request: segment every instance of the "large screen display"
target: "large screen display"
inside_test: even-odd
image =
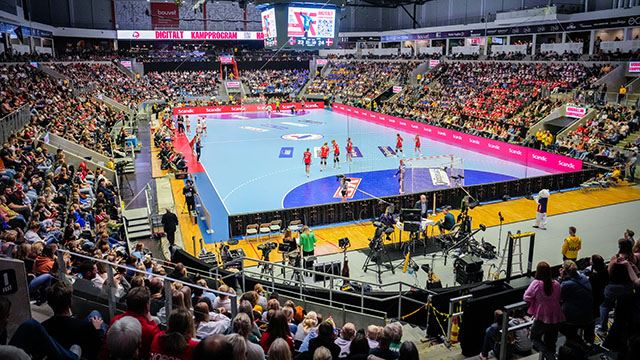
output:
[[[336,8],[318,8],[298,6],[290,6],[288,9],[287,33],[290,47],[330,47],[334,45],[336,30]]]
[[[640,72],[640,62],[635,61],[633,62],[629,62],[628,71],[630,73],[636,73]]]
[[[261,12],[262,32],[263,30],[265,46],[269,47],[273,47],[277,46],[277,37],[276,16],[274,8],[269,8]]]

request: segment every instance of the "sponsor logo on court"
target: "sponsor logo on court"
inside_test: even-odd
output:
[[[290,134],[286,134],[281,136],[281,138],[285,140],[298,141],[310,141],[319,140],[323,138],[323,135],[318,134],[300,133],[294,133]]]
[[[351,199],[354,197],[358,187],[362,180],[361,178],[357,178],[349,177],[350,181],[347,185],[347,192],[346,197],[347,199]],[[341,189],[342,188],[338,187],[335,192],[333,197],[336,198],[342,198],[342,194]]]
[[[268,132],[269,130],[262,128],[253,127],[249,126],[241,126],[240,128],[242,129],[251,131],[256,132]]]

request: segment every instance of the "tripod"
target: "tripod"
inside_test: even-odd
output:
[[[377,274],[378,283],[382,284],[381,276],[385,271],[390,271],[395,275],[395,270],[387,253],[382,244],[382,240],[378,238],[371,241],[370,246],[370,251],[364,264],[362,268],[365,274],[370,267],[375,266],[377,270],[374,270]],[[371,264],[372,259],[375,263]],[[387,263],[383,264],[383,261]],[[382,267],[384,264],[384,270]]]
[[[261,267],[261,277],[264,275],[271,275],[273,278],[274,274],[273,269],[273,265],[268,263],[270,262],[269,257],[270,250],[268,251],[264,251],[263,249],[261,260],[265,262],[261,263],[260,263],[259,267]]]
[[[498,252],[501,246],[501,236],[504,219],[504,218],[501,213],[502,212],[498,212],[499,220],[499,232],[498,247],[497,246]]]
[[[416,244],[419,240],[420,233],[416,231],[412,231],[410,234],[410,240],[403,245],[403,253],[405,260],[399,264],[395,267],[396,269],[401,268],[403,272],[406,272],[406,268],[413,263],[415,264],[411,256],[415,253]],[[425,250],[425,256],[426,254],[426,244],[424,244]]]

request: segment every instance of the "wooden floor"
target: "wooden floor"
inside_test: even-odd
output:
[[[602,190],[585,192],[581,190],[552,194],[549,201],[548,216],[572,212],[611,205],[631,201],[640,200],[640,187],[621,186]],[[334,254],[341,251],[337,244],[338,238],[349,237],[351,244],[350,251],[368,247],[369,239],[374,233],[374,226],[368,222],[319,228],[314,230],[318,242],[315,250],[316,255]],[[498,212],[502,213],[506,224],[535,219],[536,203],[532,200],[518,199],[509,201],[479,206],[469,212],[473,219],[473,227],[478,228],[480,223],[489,227],[499,225]],[[188,252],[193,254],[194,250],[191,239],[194,235],[197,240],[203,237],[198,226],[191,223],[188,214],[178,214],[181,226],[182,235]],[[243,240],[230,248],[242,248],[248,257],[259,258],[261,253],[256,247],[260,244],[269,241],[281,242],[282,235],[269,237],[265,236],[259,239],[252,238]],[[184,184],[181,180],[171,180],[175,199],[181,198]],[[270,261],[281,261],[281,255],[275,251],[270,256]],[[216,244],[205,244],[205,250],[217,252]],[[441,214],[431,218],[436,220],[443,218]],[[408,233],[403,233],[403,241],[408,239]],[[195,249],[200,252],[200,246],[198,241]],[[398,239],[399,229],[394,236]],[[433,234],[438,234],[438,230],[434,229]],[[453,214],[457,216],[458,211],[454,210]]]

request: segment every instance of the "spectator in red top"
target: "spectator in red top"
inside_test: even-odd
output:
[[[121,318],[126,316],[130,316],[136,319],[140,322],[142,329],[142,338],[140,354],[142,358],[148,358],[151,344],[156,334],[160,332],[158,324],[153,321],[149,311],[150,307],[150,291],[145,287],[138,287],[131,289],[127,296],[126,302],[127,304],[127,311],[114,317],[111,322],[111,325]]]
[[[167,360],[191,360],[193,351],[199,342],[193,339],[195,330],[193,318],[190,312],[184,308],[173,310],[168,320],[168,327],[166,331],[157,333],[153,340],[150,350],[150,355],[153,360],[159,358]]]
[[[294,346],[293,338],[290,332],[286,315],[279,309],[270,320],[268,324],[266,332],[262,336],[260,340],[260,344],[265,352],[267,354],[271,345],[276,339],[281,338],[285,340],[293,352]]]

